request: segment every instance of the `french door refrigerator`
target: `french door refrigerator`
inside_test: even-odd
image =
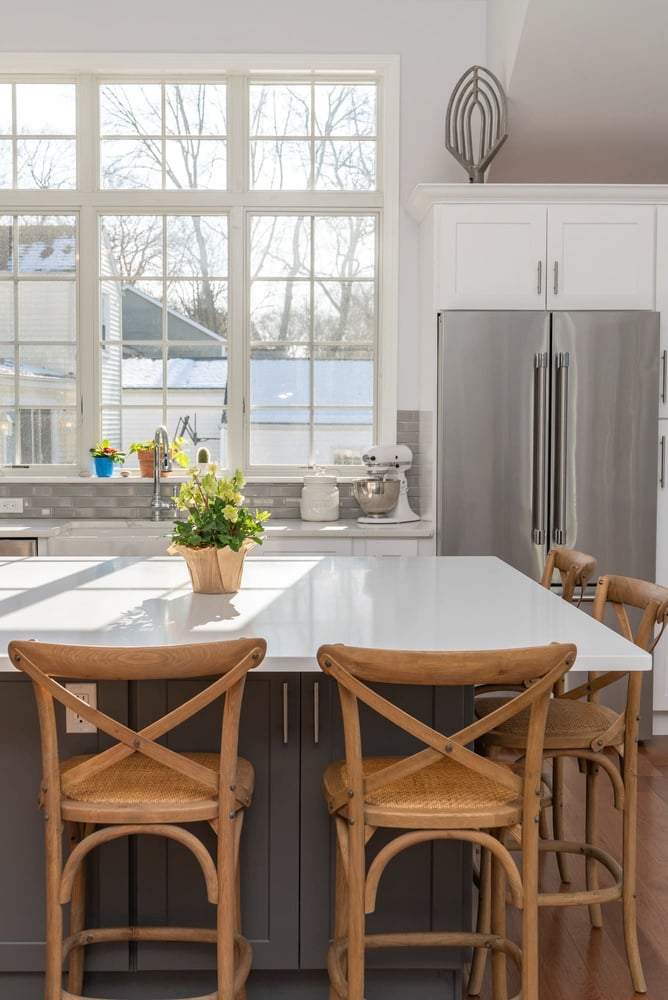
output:
[[[659,315],[646,311],[594,312],[451,311],[439,313],[437,552],[452,555],[496,555],[534,579],[540,578],[549,546],[562,545],[596,555],[599,571],[655,580],[658,439]],[[642,715],[651,724],[651,679],[648,674]]]

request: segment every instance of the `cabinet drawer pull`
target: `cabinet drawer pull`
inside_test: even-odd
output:
[[[659,484],[661,489],[665,489],[665,481],[666,439],[666,435],[661,435],[661,449],[660,472]]]
[[[555,295],[558,294],[559,286],[559,266],[558,261],[555,261],[553,268],[553,290]]]
[[[313,741],[316,746],[319,742],[319,682],[315,682],[313,689],[313,726],[314,730]]]
[[[664,350],[661,355],[662,365],[662,383],[661,400],[664,404],[668,401],[667,396],[668,368],[668,351]]]
[[[288,703],[288,683],[284,682],[282,687],[283,697],[283,743],[287,745],[289,738],[289,726]]]
[[[537,294],[541,295],[542,289],[542,260],[538,260],[537,265]]]

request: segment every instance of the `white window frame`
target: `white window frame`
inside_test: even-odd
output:
[[[99,324],[97,231],[100,213],[188,211],[228,211],[230,240],[234,235],[246,250],[246,213],[264,210],[322,212],[369,211],[379,213],[378,292],[375,419],[375,436],[379,442],[396,440],[397,401],[399,170],[399,56],[393,55],[310,55],[306,54],[250,55],[145,53],[5,53],[0,79],[72,81],[77,82],[78,184],[75,190],[49,191],[4,190],[0,194],[0,213],[71,212],[79,215],[79,247],[78,348],[80,388],[79,468],[90,467],[89,447],[99,436],[100,405],[97,366]],[[177,191],[130,190],[123,192],[101,190],[99,180],[97,85],[101,79],[182,76],[202,79],[213,74],[230,74],[228,88],[244,87],[244,77],[294,77],[302,73],[306,76],[346,75],[378,81],[377,190],[370,192],[324,192],[256,191],[247,189],[248,143],[235,143],[229,147],[227,192],[199,191],[192,195]],[[246,327],[247,303],[234,301],[235,289],[246,288],[246,253],[232,255],[229,270],[230,346],[228,368],[228,413],[240,415],[244,402],[249,413],[249,332]],[[228,450],[231,465],[242,464],[247,447],[245,419],[229,419]],[[228,106],[239,119],[228,119],[228,135],[246,133],[242,119],[246,103],[231,93]],[[42,466],[19,472],[45,479],[73,472],[70,466]],[[280,467],[262,469],[262,478],[291,480],[301,477],[300,470]],[[347,478],[357,474],[355,467],[346,467]]]

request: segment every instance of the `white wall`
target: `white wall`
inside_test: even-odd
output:
[[[400,247],[399,270],[399,408],[419,408],[417,359],[418,257],[417,226],[404,214],[403,207],[417,182],[468,182],[463,171],[445,150],[443,142],[444,117],[450,93],[459,76],[472,64],[485,64],[486,26],[486,0],[336,0],[328,4],[307,0],[117,0],[113,3],[75,0],[21,0],[3,20],[1,47],[6,52],[62,52],[87,51],[269,53],[286,52],[399,54],[401,63]]]

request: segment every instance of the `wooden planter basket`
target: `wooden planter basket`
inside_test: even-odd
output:
[[[241,586],[244,560],[247,553],[256,543],[250,539],[246,539],[237,553],[227,546],[223,548],[210,547],[194,548],[173,544],[168,549],[169,554],[179,554],[185,559],[192,582],[193,592],[211,594],[237,592]]]

